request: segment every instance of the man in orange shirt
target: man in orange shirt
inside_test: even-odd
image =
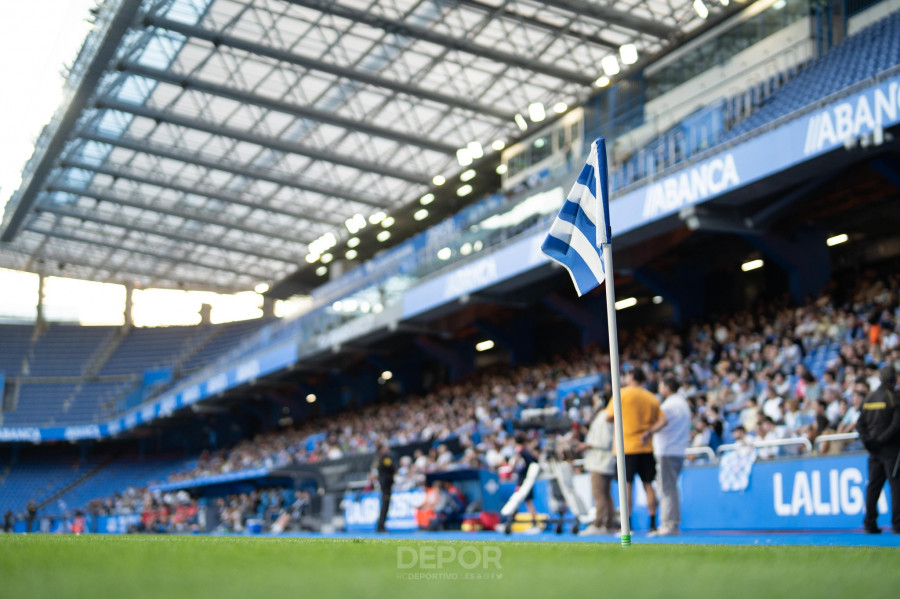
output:
[[[643,439],[644,434],[659,422],[661,428],[665,423],[665,414],[661,411],[659,399],[643,387],[646,382],[646,375],[639,367],[624,375],[625,386],[621,388],[622,419],[628,503],[628,517],[630,518],[633,502],[632,496],[633,480],[636,473],[640,478],[647,497],[647,504],[650,517],[650,531],[656,530],[656,519],[657,499],[652,484],[656,476],[656,466],[651,439]],[[611,400],[607,406],[607,420],[612,422],[614,418],[613,402]]]

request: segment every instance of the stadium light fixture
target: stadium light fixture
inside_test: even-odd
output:
[[[345,257],[346,259],[351,261],[355,259],[358,255],[358,251],[354,249],[350,249],[345,253]]]
[[[361,230],[366,227],[366,221],[365,217],[361,214],[357,213],[352,217],[344,222],[347,229],[350,234],[355,234]]]
[[[604,57],[601,61],[601,66],[606,76],[611,77],[618,74],[620,70],[619,64],[617,58],[613,55],[609,55]]]
[[[414,220],[421,221],[428,217],[429,213],[427,209],[423,208],[415,212],[413,216]]]
[[[467,149],[472,159],[477,160],[484,156],[484,152],[483,147],[480,142],[476,141],[472,141],[467,144]]]
[[[781,10],[785,8],[786,4],[786,0],[779,0],[773,4],[772,7],[775,10]]]
[[[457,189],[457,194],[459,197],[463,197],[467,195],[473,191],[473,186],[466,184]]]
[[[343,307],[345,312],[353,312],[357,311],[358,306],[357,301],[352,299],[348,299],[343,301]]]
[[[761,259],[756,259],[745,262],[741,266],[742,271],[747,272],[761,268],[764,264],[764,261]]]
[[[555,113],[560,114],[565,113],[568,109],[568,105],[563,102],[559,102],[554,105],[553,109]]]
[[[333,301],[332,308],[334,311],[339,312],[343,311],[343,302],[340,300],[338,300],[334,302]]]
[[[310,263],[310,264],[314,263],[319,260],[320,256],[321,255],[317,254],[311,252],[311,253],[307,254],[305,258],[306,262]]]
[[[315,394],[311,393],[306,396],[306,401],[311,404],[316,402],[315,401],[317,400],[317,396]]]
[[[497,140],[493,141],[491,146],[493,150],[498,151],[498,152],[503,150],[506,146],[505,142],[502,140]]]
[[[467,242],[460,247],[460,254],[464,256],[467,256],[471,254],[473,250],[472,245],[471,243]]]
[[[826,241],[827,246],[831,247],[840,244],[844,243],[848,241],[848,234],[839,234],[828,238]]]
[[[258,283],[254,288],[255,293],[259,294],[263,294],[268,291],[270,287],[267,283]]]
[[[480,342],[475,345],[476,351],[481,352],[487,351],[491,349],[495,346],[494,342],[491,340],[487,340]]]
[[[469,169],[460,174],[460,179],[462,182],[466,182],[472,179],[476,176],[477,172],[475,169]]]
[[[457,160],[460,166],[467,166],[472,164],[473,158],[468,148],[461,148],[456,151]]]
[[[346,244],[348,248],[356,248],[360,243],[360,239],[357,237],[353,237],[349,239],[348,239]]]
[[[722,6],[726,6],[726,7],[730,4],[730,0],[719,0]]]
[[[601,88],[608,86],[610,84],[610,80],[608,76],[603,76],[599,77],[594,83],[595,86]]]
[[[615,310],[621,310],[629,308],[637,305],[637,299],[634,297],[629,297],[615,302]]]
[[[656,305],[663,303],[664,300],[662,296],[658,295],[654,296],[653,295],[652,302],[654,304],[658,304]]]
[[[446,181],[445,177],[441,175],[435,175],[432,180],[433,184],[437,186],[439,186],[443,185]]]
[[[501,175],[505,174],[508,170],[508,168],[506,164],[501,164],[497,166],[495,170],[496,174]]]
[[[439,260],[446,261],[452,257],[452,250],[448,247],[444,247],[437,252],[437,257]]]
[[[321,261],[323,264],[327,264],[331,262],[334,258],[332,254],[330,253],[326,253],[321,256]]]
[[[698,16],[702,19],[707,19],[709,15],[709,11],[707,7],[702,0],[694,0],[693,5],[694,10]]]
[[[377,234],[376,239],[380,242],[384,242],[390,239],[391,235],[390,231],[386,230],[382,230]]]
[[[321,277],[326,275],[328,271],[328,267],[324,266],[320,266],[316,269],[315,273],[317,276]]]
[[[420,203],[422,206],[426,206],[433,202],[435,199],[435,197],[433,193],[427,193],[420,198]]]
[[[540,122],[546,119],[546,113],[545,108],[543,104],[539,102],[535,103],[531,103],[528,107],[529,117],[533,122]]]
[[[387,217],[381,221],[381,226],[384,228],[388,228],[392,226],[396,222],[394,217],[390,216]]]
[[[387,370],[381,373],[381,378],[385,380],[386,381],[390,380],[393,378],[393,374],[391,371]]]
[[[622,45],[619,49],[619,52],[622,63],[626,65],[631,65],[636,63],[638,59],[638,52],[636,46],[632,43]]]
[[[528,127],[527,123],[524,117],[520,114],[516,114],[514,118],[516,124],[521,131],[527,131]]]
[[[368,302],[364,301],[362,301],[359,308],[361,313],[368,314],[371,310],[371,306]]]
[[[382,312],[384,308],[382,304],[378,303],[373,306],[372,307],[372,311],[374,314],[378,314]]]
[[[375,225],[385,220],[387,216],[384,211],[379,211],[371,215],[370,215],[368,220],[370,224]]]
[[[480,240],[478,240],[474,242],[473,246],[473,250],[476,252],[481,251],[483,248],[483,242]]]

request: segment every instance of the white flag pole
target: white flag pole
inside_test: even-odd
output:
[[[630,513],[627,495],[621,397],[619,358],[617,338],[617,332],[613,267],[611,243],[602,244],[605,278],[608,321],[610,366],[613,397],[616,460],[617,466],[621,528],[621,543],[623,547],[631,545]]]

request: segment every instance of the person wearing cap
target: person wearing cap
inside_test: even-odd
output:
[[[869,533],[880,533],[881,529],[877,526],[877,504],[885,482],[890,483],[891,497],[891,515],[893,532],[900,534],[900,400],[897,396],[895,371],[891,365],[886,365],[879,372],[880,386],[867,397],[861,408],[856,427],[863,445],[869,453],[868,468],[868,483],[866,493],[866,510],[864,522],[865,531]]]

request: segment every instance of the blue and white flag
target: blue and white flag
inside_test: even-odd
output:
[[[605,272],[601,244],[610,244],[611,232],[609,218],[607,169],[605,138],[601,137],[592,143],[589,155],[583,168],[541,247],[543,253],[567,269],[580,297],[604,282]]]

